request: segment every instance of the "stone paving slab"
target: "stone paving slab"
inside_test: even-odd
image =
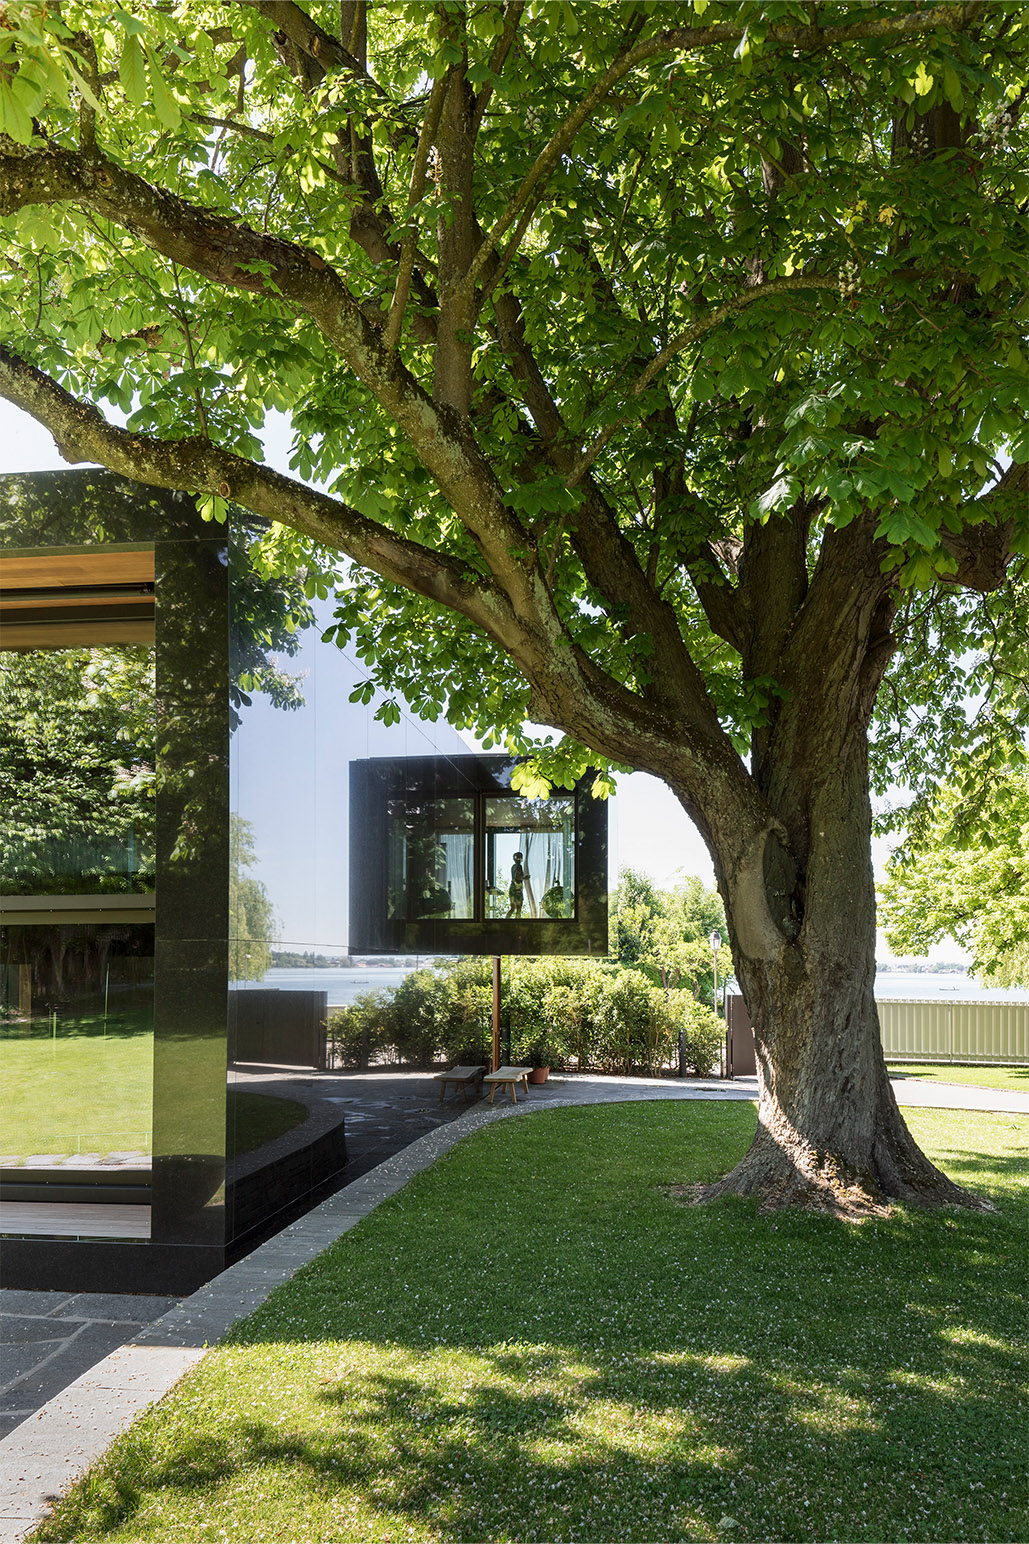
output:
[[[89,1324],[78,1327],[76,1333],[67,1340],[53,1342],[50,1355],[40,1361],[38,1352],[32,1355],[29,1345],[19,1348],[23,1355],[24,1369],[10,1381],[3,1391],[4,1396],[11,1395],[14,1405],[20,1400],[31,1409],[45,1403],[115,1349],[127,1343],[139,1332],[139,1321],[121,1323]]]
[[[55,1319],[87,1319],[94,1322],[110,1322],[130,1320],[142,1324],[168,1311],[178,1299],[165,1295],[133,1294],[129,1297],[116,1293],[83,1293],[74,1294],[66,1303],[57,1306],[50,1312]],[[4,1300],[4,1313],[18,1312]]]
[[[7,1355],[9,1347],[19,1346],[25,1343],[54,1341],[60,1344],[67,1336],[69,1330],[49,1317],[34,1317],[27,1315],[12,1316],[5,1326],[3,1353],[0,1363],[0,1378],[5,1384],[9,1379],[7,1373]]]
[[[162,1397],[205,1352],[196,1346],[175,1351],[168,1348],[124,1346],[80,1378],[22,1424],[0,1444],[0,1540],[4,1544],[13,1544],[39,1522],[49,1502],[65,1491],[75,1479],[97,1460],[137,1414]]]
[[[178,1299],[169,1296],[31,1291],[6,1289],[0,1294],[3,1345],[0,1349],[0,1439],[13,1431],[29,1416],[112,1351],[129,1341],[141,1326],[165,1313]]]
[[[16,1289],[3,1289],[3,1313],[13,1315],[24,1313],[34,1315],[50,1315],[74,1300],[75,1294],[64,1291],[39,1291]]]

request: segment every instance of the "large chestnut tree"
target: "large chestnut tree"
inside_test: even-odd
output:
[[[907,1133],[886,1078],[873,993],[875,908],[870,851],[870,748],[898,747],[873,719],[886,694],[904,723],[908,689],[921,704],[924,744],[904,752],[916,775],[931,770],[952,719],[976,738],[959,704],[974,649],[1004,636],[1026,550],[1025,102],[1029,16],[1018,2],[727,0],[360,3],[8,0],[0,33],[0,392],[49,427],[63,456],[197,494],[215,519],[229,498],[278,523],[260,559],[268,569],[352,563],[338,628],[357,637],[370,674],[415,705],[528,749],[527,722],[559,731],[539,742],[538,775],[560,780],[588,764],[645,769],[667,781],[710,845],[738,976],[757,1027],[762,1096],[754,1146],[714,1191],[861,1206],[972,1201],[928,1162]],[[271,409],[292,415],[295,478],[264,465],[260,431]]]

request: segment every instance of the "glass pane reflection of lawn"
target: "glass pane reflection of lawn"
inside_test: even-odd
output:
[[[6,1166],[21,1165],[27,1157],[65,1158],[87,1154],[99,1158],[115,1152],[151,1155],[153,1036],[149,1015],[121,1014],[104,1029],[102,1017],[59,1020],[56,1034],[43,1032],[39,1020],[30,1035],[22,1028],[0,1030],[0,1106],[4,1111],[0,1155]],[[228,1091],[230,1129],[236,1154],[240,1156],[278,1138],[307,1121],[308,1109],[299,1101],[232,1089]]]
[[[122,1012],[105,1022],[102,1015],[58,1019],[56,1028],[37,1018],[29,1034],[23,1026],[7,1026],[0,1030],[0,1101],[4,1110],[2,1145],[5,1160],[38,1156],[65,1157],[78,1154],[106,1154],[119,1151],[147,1154],[151,1152],[153,1046],[152,1018],[149,1013]]]

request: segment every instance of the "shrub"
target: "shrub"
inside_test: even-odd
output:
[[[328,1018],[327,1024],[333,1063],[348,1069],[356,1069],[384,1059],[387,1046],[387,1026],[390,1014],[389,990],[378,990],[361,995],[349,1005],[335,1010]]]
[[[436,970],[426,969],[409,974],[392,992],[390,1019],[390,1038],[399,1065],[429,1066],[440,1058],[444,1041],[445,1007],[445,989]]]
[[[669,1063],[673,1041],[672,1020],[665,993],[650,984],[640,971],[626,970],[611,975],[604,981],[600,1031],[597,1049],[602,1070],[626,1074],[636,1070],[649,1074]]]
[[[686,1065],[698,1075],[705,1075],[717,1061],[725,1033],[720,1018],[683,991],[667,993],[652,984],[641,970],[599,961],[559,957],[513,959],[505,971],[504,1010],[511,1033],[511,1057],[516,1063],[619,1073],[653,1073],[677,1062],[679,1030],[685,1031]],[[489,1062],[492,1038],[491,971],[486,958],[463,958],[412,973],[398,987],[367,994],[331,1016],[329,1025],[338,1063],[349,1068],[364,1065],[366,1061],[426,1067],[440,1061],[477,1064]]]
[[[486,959],[462,958],[447,965],[438,977],[433,999],[439,1045],[443,1056],[449,1062],[472,1065],[489,1062],[492,1042],[492,1002],[490,965]]]
[[[714,1010],[699,1002],[686,992],[678,992],[671,995],[682,1000],[677,1015],[679,1024],[684,1025],[686,1064],[697,1076],[706,1076],[718,1065],[720,1056],[725,1043],[725,1023]]]

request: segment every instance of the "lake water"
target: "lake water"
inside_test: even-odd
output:
[[[352,967],[348,968],[271,968],[260,982],[238,983],[241,988],[270,988],[324,990],[328,993],[328,1006],[344,1006],[365,993],[397,986],[410,972],[407,968]],[[876,977],[875,992],[877,998],[928,1000],[940,998],[1001,1002],[1010,1001],[1029,1002],[1029,991],[1024,990],[983,987],[970,977],[960,974],[905,972],[879,972]]]
[[[938,998],[1000,1002],[1029,1002],[1029,990],[985,987],[973,978],[963,974],[904,972],[877,972],[875,987],[876,998],[883,999],[934,1000]]]

